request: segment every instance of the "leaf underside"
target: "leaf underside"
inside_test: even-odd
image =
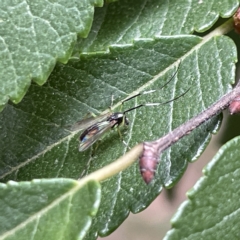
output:
[[[183,239],[207,239],[219,239],[223,237],[226,239],[240,239],[239,224],[239,219],[240,215],[239,211],[240,207],[239,198],[240,192],[238,183],[240,178],[240,164],[239,160],[240,150],[240,138],[238,137],[231,140],[221,148],[211,162],[206,167],[204,170],[204,175],[195,185],[192,190],[188,192],[188,200],[182,204],[172,221],[172,225],[173,229],[169,231],[164,239],[166,240]]]
[[[98,183],[91,181],[82,186],[76,181],[68,179],[62,179],[54,179],[34,180],[30,182],[19,182],[19,183],[11,181],[6,184],[0,184],[0,210],[1,214],[0,223],[0,238],[5,240],[22,239],[57,239],[82,239],[86,233],[91,224],[92,218],[96,213],[100,202],[100,187]]]
[[[78,132],[70,133],[66,127],[83,118],[90,112],[101,113],[111,105],[111,98],[114,94],[114,105],[137,90],[158,89],[175,73],[181,58],[181,65],[175,78],[162,90],[150,95],[144,95],[123,105],[124,110],[139,103],[152,102],[163,102],[178,96],[191,87],[189,92],[183,97],[176,101],[161,107],[145,107],[129,113],[130,127],[121,130],[124,139],[130,147],[141,141],[153,140],[167,133],[208,107],[224,94],[229,91],[234,80],[236,53],[234,44],[226,37],[215,37],[204,43],[201,38],[192,36],[158,37],[154,38],[155,35],[172,35],[207,30],[216,22],[219,16],[228,17],[234,12],[238,4],[236,0],[219,2],[219,1],[204,2],[198,5],[189,5],[189,1],[178,2],[174,1],[125,1],[121,0],[96,10],[93,28],[87,40],[78,42],[74,50],[76,56],[80,52],[87,52],[81,55],[80,60],[71,60],[67,65],[57,64],[47,83],[41,87],[33,83],[27,94],[21,103],[17,105],[9,104],[0,115],[0,174],[1,181],[5,182],[12,179],[17,181],[38,178],[68,177],[77,179],[106,165],[126,152],[127,148],[121,143],[117,132],[112,131],[86,152],[78,153]],[[102,184],[103,193],[100,210],[86,239],[94,239],[98,235],[105,236],[118,227],[131,211],[135,213],[145,209],[159,193],[163,186],[168,187],[173,186],[183,173],[189,161],[195,160],[202,152],[219,124],[219,118],[215,117],[163,153],[155,180],[147,187],[141,178],[137,163],[127,170],[108,180]],[[58,55],[41,73],[43,77],[39,77],[27,72],[27,88],[29,84],[29,79],[33,79],[39,84],[43,84],[53,68],[56,58],[65,63],[71,52],[72,44],[71,43]],[[22,82],[18,85],[24,90],[11,99],[18,103],[27,89]],[[177,10],[180,5],[189,11]],[[4,92],[3,104],[9,95]],[[90,51],[104,51],[109,50],[103,53],[96,53]],[[108,48],[109,44],[121,44]],[[144,37],[148,39],[132,40]],[[42,64],[36,61],[37,67]],[[30,69],[28,65],[22,69]],[[34,72],[38,69],[33,65]],[[147,21],[147,15],[151,21]]]
[[[78,132],[70,133],[65,127],[84,117],[89,111],[106,110],[111,103],[111,96],[114,95],[115,102],[119,102],[129,94],[137,90],[136,87],[142,86],[146,89],[158,89],[175,73],[181,57],[181,65],[174,79],[164,89],[157,91],[153,94],[141,96],[124,104],[123,108],[126,109],[139,103],[150,102],[163,102],[178,96],[191,87],[188,93],[178,100],[160,107],[144,107],[129,113],[130,125],[127,129],[122,130],[123,137],[130,147],[141,141],[155,139],[167,133],[206,108],[229,90],[234,78],[236,56],[235,47],[232,41],[226,37],[215,37],[204,43],[201,38],[192,36],[181,36],[177,37],[162,37],[151,40],[140,40],[129,46],[112,48],[110,53],[83,56],[80,61],[71,61],[66,65],[58,64],[51,76],[47,84],[42,87],[33,84],[24,100],[18,105],[8,105],[0,116],[1,127],[0,136],[0,148],[3,149],[1,157],[1,181],[14,180],[30,180],[34,178],[45,178],[64,177],[77,178],[94,171],[106,165],[123,154],[127,149],[121,142],[117,133],[112,131],[108,134],[97,144],[85,152],[78,153]],[[177,143],[163,154],[156,179],[147,187],[141,178],[137,164],[112,178],[105,181],[102,185],[103,193],[100,210],[94,221],[93,227],[88,238],[90,239],[97,234],[105,235],[114,230],[128,215],[130,210],[135,213],[145,209],[159,193],[162,187],[162,183],[168,187],[174,184],[183,173],[188,161],[195,160],[210,139],[211,132],[218,126],[218,118],[214,118]]]
[[[24,1],[19,0],[15,1],[5,1],[1,2],[1,6],[0,13],[1,17],[0,22],[0,71],[0,111],[9,99],[15,103],[19,102],[25,94],[32,80],[40,85],[46,82],[57,61],[66,62],[71,55],[73,47],[77,39],[77,34],[82,37],[86,37],[90,29],[93,20],[94,6],[101,6],[104,2],[100,0],[63,1],[59,0],[54,2],[48,1]]]
[[[74,51],[75,53],[80,52],[86,52],[103,51],[108,49],[109,45],[116,44],[131,44],[133,39],[146,38],[152,38],[155,36],[165,36],[185,34],[189,34],[195,32],[204,32],[212,27],[214,23],[216,23],[219,17],[226,18],[230,17],[236,10],[239,4],[239,0],[234,0],[220,1],[216,0],[200,1],[193,1],[183,0],[179,1],[171,0],[134,0],[130,1],[126,0],[120,0],[114,3],[104,5],[103,8],[96,8],[93,24],[92,28],[87,39],[79,38]]]
[[[23,2],[19,0],[13,3],[9,1],[4,1],[1,6],[0,33],[0,83],[1,87],[0,92],[0,112],[9,99],[15,103],[20,102],[28,89],[32,80],[40,85],[44,84],[52,71],[57,61],[66,63],[71,55],[74,47],[74,56],[81,52],[87,52],[107,50],[109,45],[131,43],[134,38],[151,38],[157,35],[167,35],[188,34],[194,31],[202,32],[210,28],[217,20],[220,16],[224,18],[230,17],[238,7],[238,0],[218,1],[214,0],[208,1],[195,1],[192,3],[186,0],[182,0],[181,3],[174,1],[161,1],[157,0],[141,1],[137,0],[128,2],[130,1],[123,0],[107,4],[102,8],[96,8],[92,30],[86,41],[81,38],[88,36],[93,19],[94,6],[103,6],[103,1],[99,0],[69,1],[56,1],[53,3],[44,0],[27,2]],[[76,45],[77,33],[79,38]]]

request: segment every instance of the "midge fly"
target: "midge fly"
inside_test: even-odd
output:
[[[80,139],[79,151],[85,151],[99,139],[100,139],[103,134],[109,130],[114,128],[117,127],[117,128],[121,125],[127,125],[130,123],[125,115],[126,111],[124,112],[109,113],[102,115],[98,116],[94,118],[94,117],[79,122],[79,123],[75,124],[71,130],[84,129],[85,129],[80,136],[79,141]]]
[[[79,151],[84,151],[86,150],[92,145],[106,132],[111,129],[118,128],[122,125],[129,125],[129,121],[127,117],[126,118],[126,113],[142,106],[144,105],[140,105],[135,107],[134,107],[127,110],[123,112],[118,112],[112,113],[110,112],[106,114],[95,117],[92,117],[78,122],[72,126],[70,130],[77,130],[84,129],[84,130],[80,136],[79,141],[80,139]]]
[[[154,106],[163,105],[171,102],[181,97],[186,94],[189,90],[189,89],[182,94],[168,101],[161,103],[153,103],[141,104],[126,110],[122,112],[117,112],[111,113],[111,112],[95,117],[91,117],[80,121],[75,124],[69,129],[73,131],[80,130],[84,130],[80,136],[79,141],[80,139],[79,151],[85,151],[104,135],[110,129],[118,128],[122,125],[129,126],[129,121],[127,117],[126,118],[126,113],[134,110],[143,106]],[[126,99],[121,104],[140,95],[150,93],[157,91],[157,90],[144,91],[146,92],[139,93]],[[160,89],[166,86],[174,77],[176,73],[175,73],[168,82],[163,85]],[[121,136],[120,130],[119,133]]]

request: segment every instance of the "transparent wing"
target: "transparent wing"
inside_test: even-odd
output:
[[[71,126],[66,127],[71,131],[74,131],[86,129],[93,125],[98,124],[96,123],[101,122],[106,121],[106,120],[111,113],[107,113],[107,114],[100,115],[96,117],[92,117],[84,119],[81,120],[77,122]]]
[[[107,132],[112,127],[112,123],[108,121],[102,121],[104,122],[99,122],[94,125],[83,137],[82,135],[80,136],[84,138],[83,139],[80,143],[79,147],[79,151],[84,151],[87,149],[103,136],[105,132]]]

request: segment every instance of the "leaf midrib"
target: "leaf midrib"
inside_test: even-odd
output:
[[[59,205],[59,203],[63,201],[68,197],[72,196],[82,187],[90,180],[84,178],[83,180],[79,181],[75,181],[75,187],[74,187],[69,191],[66,193],[65,193],[56,199],[48,205],[46,205],[48,206],[41,209],[41,210],[35,213],[30,217],[26,220],[24,221],[20,224],[15,227],[11,230],[6,232],[1,236],[0,235],[0,240],[3,240],[9,236],[13,235],[17,231],[23,228],[29,223],[30,223],[38,218],[40,218],[47,212],[57,205]],[[61,177],[57,180],[61,181]],[[49,181],[51,180],[47,180],[45,181]],[[75,180],[70,179],[73,181]],[[40,214],[40,217],[39,216]]]

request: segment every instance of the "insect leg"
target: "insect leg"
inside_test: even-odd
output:
[[[130,150],[130,148],[126,142],[124,140],[119,127],[117,128],[120,139],[125,146]]]

